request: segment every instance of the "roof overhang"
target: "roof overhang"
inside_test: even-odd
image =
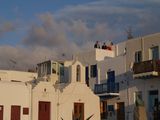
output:
[[[99,97],[104,96],[119,96],[121,94],[117,93],[100,93],[102,94],[97,94]]]
[[[148,72],[136,74],[133,75],[134,78],[145,79],[149,78],[148,79],[150,78],[157,77],[159,76],[159,73],[155,71],[151,71],[153,72]]]

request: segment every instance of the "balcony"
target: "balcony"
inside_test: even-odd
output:
[[[134,63],[133,70],[133,77],[135,78],[148,79],[154,77],[159,77],[160,75],[160,60],[150,60],[141,62],[137,63]]]
[[[95,86],[94,93],[101,97],[102,96],[118,96],[119,94],[119,83],[113,83],[109,85],[110,84],[104,83],[102,84],[96,84]]]

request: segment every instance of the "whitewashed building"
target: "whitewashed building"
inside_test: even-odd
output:
[[[154,34],[128,40],[111,46],[113,49],[94,49],[87,52],[76,54],[73,61],[48,61],[38,64],[38,79],[35,79],[35,75],[31,74],[28,76],[19,74],[15,72],[11,75],[12,72],[6,74],[6,71],[0,71],[0,98],[4,98],[0,102],[0,120],[10,119],[27,120],[74,120],[80,118],[84,120],[88,119],[93,120],[100,120],[100,113],[102,120],[134,120],[135,117],[140,120],[152,120],[159,119],[159,114],[157,110],[160,99],[160,33]],[[15,118],[11,119],[12,114]]]
[[[85,83],[85,68],[80,62],[76,61],[69,61],[59,62],[51,61],[47,61],[40,64],[38,64],[38,78],[32,92],[32,119],[35,120],[80,120],[78,119],[85,120],[89,120],[90,117],[91,119],[92,120],[100,120],[100,118],[99,97],[95,95]]]
[[[33,73],[13,71],[6,71],[0,70],[0,77],[1,79],[0,84],[0,120],[59,120],[78,120],[76,119],[87,120],[91,119],[94,120],[100,120],[99,97],[95,95],[89,87],[85,83],[85,68],[80,62],[72,60],[74,61],[64,61],[62,62],[48,61],[38,64],[38,79],[37,74]]]
[[[25,72],[6,70],[0,70],[0,120],[31,120],[31,91],[32,89],[31,84],[27,83],[37,78],[37,74],[35,73]]]
[[[88,52],[78,54],[74,57],[81,61],[86,67],[86,82],[91,89],[100,97],[101,101],[101,118],[103,119],[132,120],[136,117],[142,120],[147,120],[145,119],[152,120],[157,119],[157,113],[154,109],[157,105],[160,100],[160,76],[159,78],[160,64],[159,60],[160,58],[160,33],[149,35],[146,36],[132,39],[113,45],[113,50],[94,49]],[[136,104],[141,104],[142,108],[138,109],[141,112],[139,116],[136,116]]]

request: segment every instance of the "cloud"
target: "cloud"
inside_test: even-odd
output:
[[[56,12],[55,16],[59,19],[65,19],[66,21],[79,20],[85,21],[88,24],[99,23],[106,24],[110,30],[114,31],[114,35],[117,37],[111,37],[114,36],[107,33],[109,38],[114,39],[116,39],[114,41],[120,40],[124,40],[126,39],[126,35],[124,34],[126,26],[132,26],[134,35],[135,37],[141,35],[149,34],[160,31],[160,27],[156,25],[160,23],[158,21],[160,18],[159,10],[160,4],[158,0],[151,1],[149,0],[141,1],[137,0],[133,1],[123,0],[114,0],[110,1],[103,0],[80,5],[74,6],[68,6],[61,10]],[[150,28],[154,28],[155,29],[150,29]]]
[[[0,68],[9,68],[13,67],[13,63],[9,59],[14,60],[18,63],[15,65],[16,69],[23,69],[29,68],[44,60],[52,59],[54,60],[63,58],[62,55],[64,53],[66,58],[71,58],[72,54],[93,48],[94,42],[98,40],[101,42],[111,40],[114,42],[120,42],[126,40],[127,36],[125,30],[128,26],[132,27],[134,36],[141,36],[147,34],[158,32],[160,31],[159,22],[160,17],[159,10],[160,4],[158,0],[146,0],[145,2],[141,0],[130,1],[126,0],[113,0],[111,1],[102,0],[78,5],[71,6],[67,6],[60,10],[53,13],[48,12],[39,14],[35,22],[31,24],[27,24],[28,29],[26,34],[18,46],[0,46]],[[0,36],[8,32],[15,30],[15,24],[11,23],[0,24]]]
[[[81,46],[87,42],[91,41],[95,42],[97,40],[103,41],[110,40],[116,37],[106,23],[98,23],[98,22],[91,25],[87,22],[80,19],[78,20],[74,20],[74,19],[69,21],[61,20],[56,19],[53,14],[49,13],[46,13],[39,15],[39,23],[35,23],[29,28],[28,33],[24,39],[23,38],[22,44],[25,46],[33,47],[36,46],[43,46],[52,48],[53,47],[58,48],[63,48],[63,46],[71,50],[72,46],[79,46],[78,50]]]
[[[0,24],[0,36],[4,35],[5,33],[15,31],[16,29],[16,28],[15,24],[9,21],[1,23]]]
[[[39,16],[41,24],[40,25],[36,24],[33,24],[28,31],[28,33],[26,37],[24,38],[23,42],[25,45],[40,46],[45,46],[52,47],[59,46],[61,44],[66,44],[66,37],[65,33],[66,34],[63,28],[63,25],[61,28],[61,23],[59,23],[55,21],[54,20],[53,16],[49,13],[44,13],[46,14],[43,14]]]
[[[93,48],[94,41],[92,41],[94,34],[96,34],[100,36],[101,32],[104,32],[106,26],[100,24],[96,24],[92,29],[88,27],[85,23],[86,22],[78,21],[72,21],[72,23],[64,22],[66,21],[60,22],[56,21],[52,15],[48,13],[46,13],[39,16],[41,21],[40,24],[35,23],[29,28],[28,33],[25,38],[22,43],[16,46],[0,46],[0,68],[3,69],[8,69],[25,70],[35,67],[37,63],[50,59],[56,60],[65,58],[66,59],[71,59],[73,54],[86,50]],[[83,38],[84,40],[82,45],[76,43],[82,42]],[[13,62],[12,61],[16,61],[16,64]],[[64,39],[58,39],[62,37]],[[81,41],[76,41],[77,39]],[[62,54],[64,55],[66,56],[62,56]],[[89,41],[86,40],[91,40]]]
[[[17,46],[16,47],[10,46],[0,46],[0,65],[1,69],[11,69],[22,70],[26,70],[30,68],[35,68],[37,63],[41,62],[45,60],[52,59],[50,58],[55,59],[57,57],[57,53],[53,51],[50,49],[43,47],[37,47],[32,49],[28,49]]]

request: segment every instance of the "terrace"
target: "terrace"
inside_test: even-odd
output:
[[[134,63],[133,70],[133,77],[135,78],[148,79],[146,78],[159,77],[160,75],[160,60],[150,60],[141,62],[137,63]]]
[[[111,97],[115,96],[119,96],[119,83],[113,83],[111,84],[105,83],[101,84],[96,84],[95,86],[94,93],[101,97],[102,96],[113,96]]]

